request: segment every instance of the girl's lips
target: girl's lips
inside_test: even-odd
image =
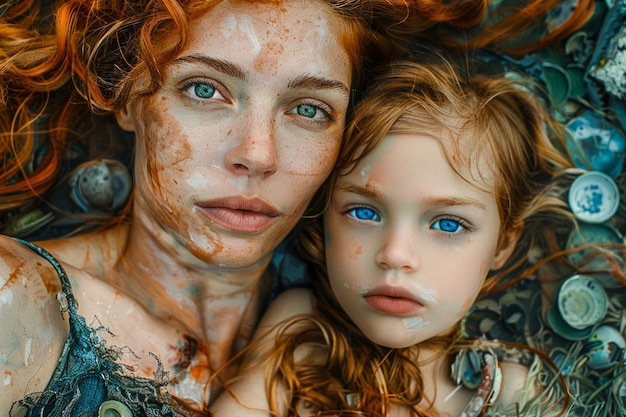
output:
[[[270,226],[279,215],[278,209],[260,199],[256,198],[251,199],[243,197],[230,197],[221,199],[204,202],[198,204],[201,212],[214,222],[230,230],[245,233],[258,233]]]
[[[420,308],[424,307],[424,303],[419,300],[414,294],[400,287],[380,286],[370,290],[363,296],[368,304],[375,309],[383,313],[395,315],[404,315],[416,312]]]

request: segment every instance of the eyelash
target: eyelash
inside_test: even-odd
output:
[[[378,223],[382,221],[380,213],[376,210],[370,207],[363,205],[357,205],[348,208],[344,211],[344,215],[352,220],[360,223],[369,222],[374,222]],[[368,210],[372,212],[377,216],[378,220],[368,219],[361,219],[351,214],[353,212],[357,210]]]
[[[456,237],[472,232],[473,230],[469,223],[465,220],[459,217],[449,215],[445,215],[435,219],[430,223],[429,228],[431,229],[449,236]],[[442,228],[437,229],[433,229],[432,226],[442,221],[446,221],[447,220],[452,221],[459,224],[458,225],[463,229],[459,231],[450,232],[440,229]]]
[[[450,237],[456,238],[472,232],[473,230],[469,223],[465,220],[456,216],[446,215],[435,219],[429,224],[429,229],[434,230]],[[366,223],[373,222],[378,223],[382,221],[380,213],[376,210],[370,207],[363,205],[359,205],[350,207],[344,210],[344,215],[353,221],[360,223]],[[440,228],[433,229],[433,225],[447,220],[452,221],[458,224],[458,226],[463,230],[447,231]],[[375,215],[376,219],[360,219],[354,214],[350,214],[357,210],[370,210]]]
[[[202,78],[192,78],[182,82],[179,87],[179,89],[186,98],[192,102],[201,105],[206,104],[207,100],[217,99],[222,101],[229,102],[227,94],[223,93],[221,86],[214,81]],[[336,116],[335,116],[332,108],[325,104],[316,100],[306,99],[305,100],[291,106],[287,112],[287,114],[293,114],[298,115],[298,106],[309,106],[314,108],[322,113],[323,117],[316,117],[310,118],[300,115],[302,119],[306,120],[306,123],[318,125],[324,125],[336,121]],[[200,84],[205,84],[215,89],[215,93],[219,94],[223,98],[213,98],[215,97],[205,98],[198,97],[187,91],[191,88]]]
[[[305,99],[304,101],[293,106],[292,108],[296,108],[299,106],[310,106],[315,108],[322,112],[327,119],[333,121],[337,118],[333,114],[333,110],[327,105],[318,101]]]
[[[186,98],[191,101],[198,104],[205,104],[207,100],[215,99],[214,97],[208,98],[203,98],[191,95],[187,90],[191,88],[200,84],[205,84],[214,88],[215,92],[219,94],[223,99],[219,99],[228,102],[227,98],[226,100],[227,95],[222,92],[222,88],[220,88],[219,84],[211,80],[206,79],[202,78],[192,78],[187,80],[186,80],[181,83],[179,89]]]

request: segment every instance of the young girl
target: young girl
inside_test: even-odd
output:
[[[458,337],[458,323],[487,284],[502,277],[497,273],[520,256],[520,247],[536,233],[525,226],[538,216],[549,226],[549,218],[571,220],[561,196],[571,163],[552,145],[546,133],[547,116],[529,94],[508,80],[477,75],[467,79],[449,63],[427,64],[395,63],[390,72],[375,84],[358,108],[347,132],[348,144],[330,181],[330,198],[321,200],[327,207],[321,223],[307,219],[301,226],[301,247],[317,268],[313,291],[298,289],[280,295],[265,315],[256,337],[256,347],[239,375],[212,407],[216,415],[267,415],[268,409],[279,415],[352,415],[385,416],[424,415],[476,416],[509,405],[511,414],[533,408],[542,415],[560,412],[556,390],[542,390],[526,377],[527,365],[548,378],[550,369],[537,370],[538,364],[522,360],[503,364],[496,343],[462,342]],[[451,366],[452,355],[471,345],[475,361],[476,385],[460,361]]]

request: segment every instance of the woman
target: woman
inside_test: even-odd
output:
[[[112,113],[121,128],[134,134],[136,142],[132,220],[103,231],[40,244],[43,249],[6,237],[0,237],[0,360],[4,382],[0,399],[0,413],[14,415],[86,415],[106,414],[108,409],[140,415],[176,415],[204,410],[212,398],[208,378],[247,342],[267,296],[269,280],[266,270],[273,250],[301,216],[315,192],[331,171],[339,149],[353,82],[358,77],[365,48],[371,38],[367,26],[373,4],[361,1],[343,2],[341,7],[325,1],[290,0],[279,3],[221,1],[192,3],[159,2],[106,4],[96,1],[67,1],[55,10],[56,30],[49,33],[58,45],[48,49],[27,44],[6,59],[9,65],[32,59],[31,70],[10,79],[5,88],[30,92],[26,106],[3,106],[5,114],[12,110],[17,127],[9,132],[17,142],[38,102],[37,92],[61,91],[47,99],[67,112],[79,108],[76,103]]]

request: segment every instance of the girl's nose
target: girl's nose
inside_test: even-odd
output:
[[[419,257],[417,249],[415,233],[404,231],[397,233],[393,233],[389,235],[383,245],[377,253],[375,259],[378,266],[383,269],[387,269],[400,270],[406,272],[414,272],[419,266]]]

